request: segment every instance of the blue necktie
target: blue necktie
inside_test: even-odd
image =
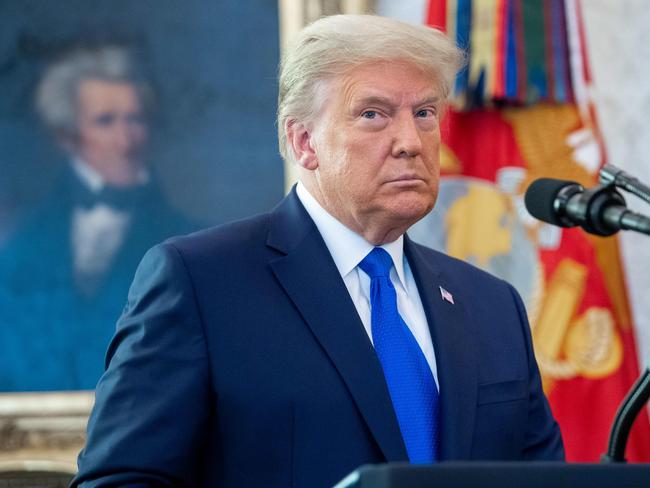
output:
[[[358,265],[371,279],[370,295],[371,311],[371,327],[374,347],[380,361],[405,445],[411,463],[430,463],[438,459],[438,391],[431,371],[423,353],[408,327],[398,312],[396,292],[389,275],[393,264],[391,256],[382,248],[374,248]]]

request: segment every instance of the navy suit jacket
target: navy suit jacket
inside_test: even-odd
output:
[[[150,250],[141,263],[107,357],[107,370],[98,385],[87,444],[79,458],[80,471],[72,486],[136,486],[329,487],[361,464],[408,460],[379,361],[339,273],[317,229],[293,192],[271,213],[171,240]],[[405,251],[416,280],[430,329],[437,361],[441,407],[441,456],[443,460],[558,460],[564,458],[561,437],[542,391],[525,312],[520,298],[510,285],[465,263],[406,240]],[[453,294],[454,304],[441,299],[440,285]]]

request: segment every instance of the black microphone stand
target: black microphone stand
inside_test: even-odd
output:
[[[630,390],[620,406],[618,410],[611,430],[608,448],[607,452],[601,456],[601,463],[626,463],[625,450],[630,430],[641,409],[644,408],[647,402],[650,398],[650,368],[646,368],[644,372]]]
[[[601,184],[609,185],[613,185],[635,195],[643,200],[647,203],[650,203],[650,188],[631,175],[612,165],[604,165],[599,172],[599,180]]]
[[[601,456],[601,463],[625,463],[625,450],[630,431],[635,420],[650,398],[650,367],[645,370],[632,387],[618,409],[611,431],[607,452]],[[636,178],[626,173],[613,165],[605,165],[600,169],[599,176],[600,183],[608,187],[618,187],[633,194],[650,204],[650,187],[642,183]]]
[[[565,206],[568,214],[573,216],[575,220],[586,232],[601,236],[610,236],[621,230],[631,230],[645,234],[650,236],[650,217],[627,210],[625,200],[614,184],[606,184],[574,194],[569,194],[566,198]],[[562,195],[558,195],[558,205],[561,205],[560,199]]]

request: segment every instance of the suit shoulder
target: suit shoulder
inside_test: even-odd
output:
[[[439,266],[441,271],[453,274],[468,279],[474,280],[483,285],[496,285],[503,286],[504,284],[510,286],[506,281],[465,261],[448,255],[444,253],[416,243],[412,244],[429,260]]]
[[[243,253],[248,253],[265,245],[268,228],[269,214],[266,213],[200,230],[187,235],[173,237],[167,240],[162,244],[174,247],[183,257],[189,259],[219,256],[224,257],[233,256]]]

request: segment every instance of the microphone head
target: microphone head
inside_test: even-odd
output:
[[[571,181],[548,178],[540,178],[531,183],[525,193],[525,206],[529,213],[534,217],[540,220],[557,226],[566,227],[576,225],[567,221],[564,217],[563,206],[558,198],[566,198],[566,190],[570,190],[571,195],[583,190],[581,185],[575,182]]]

